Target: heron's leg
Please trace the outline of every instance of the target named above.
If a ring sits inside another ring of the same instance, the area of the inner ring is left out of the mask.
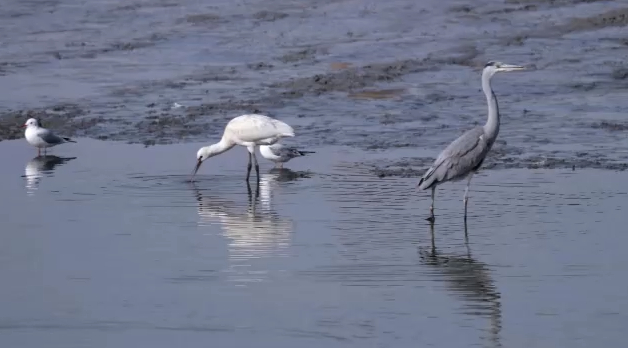
[[[38,156],[41,156],[41,148],[39,147],[37,148],[38,152]]]
[[[278,164],[278,168],[283,168],[283,162],[279,162]]]
[[[475,173],[471,173],[470,175],[469,173],[467,184],[465,189],[464,200],[464,214],[465,220],[467,216],[467,212],[468,196],[469,188],[471,180],[474,174]]]
[[[247,170],[246,180],[247,182],[249,181],[250,173],[252,168],[252,164],[251,157],[252,155],[249,151],[248,161]]]

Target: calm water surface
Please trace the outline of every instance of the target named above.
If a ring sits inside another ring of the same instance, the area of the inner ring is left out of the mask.
[[[624,173],[605,171],[493,170],[477,175],[472,186],[468,226],[462,222],[463,183],[444,185],[437,193],[437,221],[432,230],[426,220],[430,195],[415,192],[416,179],[380,179],[352,164],[370,155],[344,147],[317,148],[309,160],[295,160],[287,166],[296,171],[310,171],[309,177],[295,178],[288,173],[270,173],[271,163],[262,160],[262,183],[249,194],[245,182],[246,150],[239,148],[206,162],[195,185],[185,181],[193,166],[197,144],[151,147],[79,139],[79,144],[55,148],[53,157],[34,159],[35,151],[22,140],[0,143],[3,228],[0,237],[0,345],[4,347],[203,347],[210,346],[315,347],[468,347],[622,347],[628,318],[626,214],[621,210],[628,191]]]

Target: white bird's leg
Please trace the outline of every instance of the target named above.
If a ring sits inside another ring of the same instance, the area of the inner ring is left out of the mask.
[[[279,162],[278,164],[278,168],[283,168],[283,162]]]
[[[465,189],[464,200],[464,217],[466,221],[467,213],[468,195],[470,183],[474,174],[473,172],[469,174],[467,184]]]
[[[246,179],[247,183],[248,183],[250,175],[250,173],[252,166],[252,161],[251,159],[252,155],[249,151],[248,158],[247,172]]]
[[[38,152],[38,157],[41,156],[41,148],[39,147],[37,148]]]
[[[255,152],[252,153],[254,154],[252,154],[255,166],[256,173],[257,177],[257,182],[259,185],[260,180],[259,167],[258,161],[257,161]]]
[[[431,195],[432,203],[431,201],[430,212],[430,217],[426,219],[429,220],[427,221],[434,222],[435,220],[434,212],[435,198],[435,194],[436,186],[435,184],[432,188]]]

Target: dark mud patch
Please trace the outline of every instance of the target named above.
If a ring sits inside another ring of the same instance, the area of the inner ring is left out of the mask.
[[[15,70],[26,67],[28,64],[20,62],[0,62],[0,76],[3,76],[14,72]]]
[[[251,63],[247,64],[247,67],[252,70],[256,71],[265,70],[270,70],[274,68],[275,66],[272,64],[264,62],[259,62],[255,63]]]
[[[215,117],[215,115],[223,115],[230,114],[235,111],[239,111],[245,113],[255,113],[270,114],[263,111],[272,106],[279,106],[277,103],[273,104],[269,101],[266,101],[262,99],[258,100],[238,100],[234,99],[225,101],[212,103],[207,103],[200,105],[186,108],[187,117],[191,120],[195,120],[199,118],[210,117]]]
[[[449,8],[448,11],[454,13],[470,13],[474,12],[475,8],[469,5],[465,5],[455,5]]]
[[[352,65],[351,63],[343,62],[333,62],[331,63],[330,64],[330,69],[333,70],[343,70],[352,67]]]
[[[628,68],[623,67],[621,68],[617,68],[611,73],[611,77],[616,80],[624,80],[628,78]]]
[[[125,41],[113,42],[108,44],[104,47],[98,47],[92,43],[84,41],[77,41],[66,43],[65,46],[68,49],[51,52],[54,57],[58,59],[70,59],[79,58],[92,59],[104,54],[127,51],[132,51],[152,47],[163,41],[168,40],[166,36],[158,34],[153,34],[146,37],[141,37]]]
[[[606,1],[608,0],[505,0],[505,4],[524,5],[541,5],[545,6],[558,7],[575,5],[585,3],[592,3]]]
[[[278,58],[281,62],[286,63],[294,63],[306,60],[312,62],[317,54],[326,54],[328,50],[312,48],[308,48],[306,49],[300,50],[288,53]]]
[[[227,81],[235,81],[239,79],[238,75],[239,71],[233,66],[228,68],[206,68],[195,73],[175,79],[152,80],[139,82],[118,87],[111,90],[110,94],[115,97],[137,97],[162,92],[166,90],[179,90],[212,82]]]
[[[253,14],[253,18],[261,22],[272,22],[288,17],[288,14],[285,13],[269,11],[263,10],[264,11],[260,11]]]
[[[287,89],[282,95],[286,97],[301,97],[305,95],[319,95],[332,92],[346,92],[364,88],[379,82],[390,82],[408,74],[437,70],[443,65],[478,66],[474,60],[480,53],[475,46],[469,47],[460,47],[455,53],[448,55],[432,54],[423,59],[410,59],[388,63],[381,63],[349,68],[345,70],[290,80],[273,84],[271,87]]]
[[[509,7],[501,9],[492,10],[486,11],[482,13],[483,15],[502,14],[506,14],[516,12],[524,12],[535,11],[539,8],[537,7],[539,6],[530,4],[528,5],[513,7]]]
[[[588,17],[579,18],[575,18],[563,25],[558,27],[559,31],[563,34],[582,31],[587,31],[601,29],[609,27],[622,27],[628,25],[628,8],[618,9],[609,11]]]
[[[554,38],[573,33],[597,30],[612,27],[621,27],[628,26],[628,8],[620,8],[587,17],[572,18],[563,24],[548,26],[542,29],[521,32],[517,34],[505,37],[501,39],[501,44],[508,46],[520,46],[524,44],[526,40],[536,38]],[[598,1],[565,1],[565,6],[573,3],[586,2],[593,2]]]
[[[395,98],[401,95],[406,91],[402,88],[397,88],[395,89],[369,90],[367,90],[351,93],[348,96],[355,99],[390,99]]]
[[[400,61],[391,63],[376,64],[359,67],[350,67],[343,70],[275,83],[271,85],[271,89],[278,88],[282,91],[271,90],[269,94],[260,98],[245,100],[235,99],[217,102],[208,103],[186,108],[187,116],[192,120],[205,115],[223,115],[237,111],[249,113],[259,113],[265,109],[283,107],[288,100],[309,95],[318,95],[337,91],[350,92],[368,87],[378,82],[390,82],[404,75],[412,73],[438,69],[444,64],[471,66],[476,67],[481,65],[473,60],[480,54],[476,47],[464,47],[447,56],[429,56],[425,59]],[[145,91],[148,86],[138,86],[134,88],[128,87],[118,92],[124,95],[136,95]],[[197,74],[194,80],[200,80]],[[260,68],[265,68],[264,64]]]
[[[75,104],[61,104],[46,108],[28,110],[10,111],[0,114],[0,141],[22,138],[24,135],[24,129],[22,126],[28,118],[35,118],[39,120],[43,127],[53,130],[57,134],[65,136],[83,136],[89,134],[89,130],[102,123],[109,121],[101,117],[84,117],[87,113],[84,109]]]
[[[476,18],[480,18],[479,16],[485,15],[506,14],[516,12],[530,11],[534,11],[538,9],[538,6],[535,4],[526,4],[526,5],[510,7],[498,8],[492,9],[485,11],[478,11],[477,8],[473,7],[469,5],[456,5],[449,8],[449,12],[465,15],[471,15]]]
[[[163,8],[174,7],[179,6],[179,3],[173,2],[165,2],[155,1],[148,3],[144,2],[140,3],[134,3],[126,5],[119,6],[113,9],[115,11],[136,11],[142,9],[159,8]]]
[[[205,13],[203,14],[195,14],[189,15],[176,21],[177,24],[186,23],[199,26],[215,26],[221,23],[226,22],[222,17],[216,14],[212,13]]]
[[[626,122],[620,123],[608,121],[601,121],[603,122],[593,123],[590,128],[598,129],[602,129],[610,131],[628,131],[628,123]]]

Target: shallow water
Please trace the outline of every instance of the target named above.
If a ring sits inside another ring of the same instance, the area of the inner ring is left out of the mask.
[[[294,124],[300,145],[342,145],[374,150],[417,149],[408,162],[388,164],[422,170],[441,148],[464,130],[485,120],[486,104],[480,89],[480,68],[490,59],[529,66],[527,73],[501,74],[494,79],[495,92],[499,99],[503,122],[495,154],[486,161],[486,166],[529,167],[546,158],[544,167],[625,169],[628,126],[624,116],[628,103],[624,95],[628,74],[626,62],[628,10],[624,1],[568,0],[405,1],[366,2],[355,0],[253,0],[245,2],[217,1],[210,3],[187,0],[176,1],[108,0],[77,3],[65,0],[9,1],[0,10],[0,37],[4,45],[0,57],[0,140],[22,137],[18,125],[29,116],[37,116],[66,135],[152,144],[205,141],[210,133],[216,137],[228,119],[242,113],[263,112]]]
[[[195,184],[185,182],[194,164],[195,143],[152,147],[79,139],[79,143],[60,146],[52,152],[60,158],[77,157],[59,164],[57,157],[33,162],[34,151],[23,140],[0,143],[4,230],[0,235],[0,345],[10,347],[127,347],[206,346],[209,342],[218,346],[330,347],[469,346],[511,347],[548,346],[589,347],[595,345],[621,348],[628,317],[625,266],[628,259],[623,246],[628,240],[623,228],[628,220],[622,209],[628,190],[621,172],[590,170],[490,170],[476,176],[472,184],[467,241],[462,216],[463,183],[444,185],[437,192],[437,220],[432,232],[426,218],[430,195],[414,191],[416,179],[392,178],[379,179],[353,163],[369,158],[370,154],[347,147],[316,148],[309,160],[296,159],[287,167],[308,177],[271,173],[271,165],[263,160],[259,191],[252,184],[250,196],[244,181],[246,154],[240,147],[205,162]]]

